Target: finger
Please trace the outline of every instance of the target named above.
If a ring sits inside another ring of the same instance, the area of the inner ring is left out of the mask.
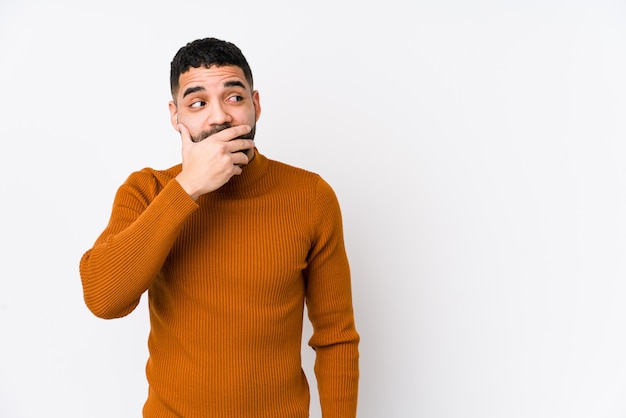
[[[233,166],[234,164],[236,174],[240,174],[240,170],[247,165],[250,161],[246,153],[240,152],[238,153],[234,153],[233,156]]]
[[[250,159],[245,151],[241,150],[243,151],[233,153],[233,157],[232,158],[234,165],[238,165],[239,166],[248,164]]]
[[[253,140],[245,139],[236,139],[229,141],[228,146],[231,152],[235,153],[240,152],[247,153],[245,152],[254,148],[255,144]]]
[[[240,136],[248,134],[251,130],[251,127],[247,125],[237,125],[239,126],[234,126],[223,130],[211,136],[218,140],[224,142],[229,142],[239,137]]]

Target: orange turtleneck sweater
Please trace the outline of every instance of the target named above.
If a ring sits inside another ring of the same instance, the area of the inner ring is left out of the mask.
[[[180,165],[161,171],[146,168],[129,176],[116,195],[109,223],[92,248],[83,255],[80,266],[85,302],[97,317],[114,318],[128,315],[138,304],[141,296],[147,289],[151,326],[148,343],[150,355],[146,367],[149,391],[143,414],[151,418],[187,417],[218,418],[303,418],[309,417],[309,388],[300,364],[304,302],[314,330],[309,344],[316,352],[315,369],[323,418],[355,418],[357,404],[359,336],[354,323],[349,266],[344,247],[340,208],[332,188],[318,175],[268,159],[256,151],[256,155],[240,176],[235,176],[220,189],[193,201],[174,178],[182,170]]]

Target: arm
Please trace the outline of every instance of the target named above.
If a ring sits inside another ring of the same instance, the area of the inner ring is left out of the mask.
[[[236,126],[222,131],[198,143],[194,143],[187,128],[182,123],[179,127],[182,144],[182,169],[175,180],[170,180],[164,186],[160,185],[155,177],[147,171],[135,173],[120,187],[116,196],[110,222],[91,249],[84,254],[79,265],[85,301],[90,310],[97,316],[104,318],[113,318],[127,315],[138,305],[141,295],[149,288],[159,272],[188,216],[198,207],[195,201],[201,195],[218,189],[233,176],[241,173],[241,166],[249,163],[248,155],[236,151],[253,149],[254,141],[235,138],[251,131],[247,125]]]
[[[113,318],[128,315],[138,304],[141,296],[149,287],[158,274],[187,217],[197,208],[196,204],[175,180],[171,180],[159,191],[154,176],[146,171],[132,174],[117,191],[109,223],[92,248],[85,253],[79,263],[85,301],[90,310],[98,317]]]
[[[320,179],[317,186],[318,211],[317,216],[316,239],[310,254],[306,273],[307,283],[307,306],[309,317],[313,326],[313,334],[308,344],[316,351],[315,372],[317,380],[323,418],[356,418],[359,373],[358,358],[359,336],[355,328],[352,303],[350,272],[344,245],[340,208],[335,195],[329,185]]]

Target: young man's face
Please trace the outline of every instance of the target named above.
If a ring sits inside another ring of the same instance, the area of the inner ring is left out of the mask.
[[[178,123],[182,124],[187,128],[195,142],[201,141],[211,135],[231,126],[248,125],[253,129],[245,138],[254,139],[255,125],[260,116],[260,106],[259,95],[257,91],[252,91],[241,69],[236,66],[213,66],[209,68],[192,68],[179,76],[179,87],[175,99],[169,103],[172,124],[178,131]]]

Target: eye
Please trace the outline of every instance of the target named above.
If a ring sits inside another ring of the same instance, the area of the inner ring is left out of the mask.
[[[234,95],[227,98],[228,103],[229,102],[240,102],[244,100],[243,96],[238,95]]]
[[[191,108],[198,108],[202,107],[206,105],[206,102],[204,101],[199,100],[192,102],[190,105]]]

